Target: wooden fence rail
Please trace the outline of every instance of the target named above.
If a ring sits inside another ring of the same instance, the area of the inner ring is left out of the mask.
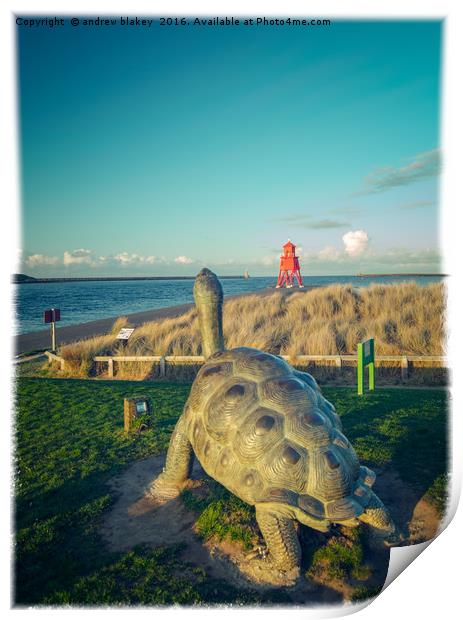
[[[54,354],[54,353],[45,350],[45,354],[50,362],[52,361],[56,361],[60,363],[60,367],[63,371],[65,367],[65,359]]]
[[[108,363],[108,377],[114,377],[114,362],[157,362],[160,366],[160,376],[164,377],[166,373],[166,364],[170,363],[177,364],[202,364],[205,360],[203,356],[158,356],[95,356],[94,362]],[[375,357],[375,366],[379,367],[386,363],[394,363],[401,367],[403,380],[408,378],[410,363],[423,363],[427,364],[431,367],[436,367],[446,365],[446,356],[387,355]],[[303,364],[309,362],[330,362],[340,370],[343,366],[343,362],[353,362],[356,366],[357,360],[357,355],[299,355],[293,356],[281,355],[282,358],[296,365]],[[54,358],[62,360],[62,368],[64,363],[63,359],[51,354]]]
[[[161,378],[166,376],[166,364],[202,364],[206,359],[202,356],[173,355],[165,356],[158,355],[146,356],[126,356],[97,356],[93,358],[94,362],[106,363],[108,367],[108,377],[114,377],[114,363],[126,362],[159,363]],[[448,359],[444,356],[391,355],[384,355],[375,357],[375,366],[380,367],[387,363],[393,363],[401,368],[402,379],[406,380],[409,375],[410,364],[422,363],[432,367],[445,367]],[[296,365],[302,365],[309,362],[329,362],[341,370],[345,362],[349,362],[351,367],[357,365],[357,356],[353,354],[345,355],[299,355],[293,356],[281,355],[282,358]],[[46,351],[45,354],[50,362],[59,362],[61,370],[65,369],[66,363],[65,359],[53,353]]]

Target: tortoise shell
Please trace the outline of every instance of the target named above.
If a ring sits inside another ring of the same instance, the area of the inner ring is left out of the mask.
[[[375,476],[369,469],[360,466],[354,450],[342,432],[341,422],[332,405],[323,397],[317,384],[311,375],[297,371],[281,358],[253,348],[242,347],[215,353],[199,371],[185,408],[188,436],[197,457],[205,472],[247,503],[275,502],[299,508],[313,518],[333,521],[346,520],[360,515],[369,501]]]

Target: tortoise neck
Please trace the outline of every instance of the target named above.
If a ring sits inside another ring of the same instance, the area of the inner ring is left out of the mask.
[[[207,359],[217,352],[224,350],[222,319],[223,293],[222,287],[216,275],[207,269],[203,269],[196,278],[194,288],[194,296],[197,309],[201,335],[203,356]]]

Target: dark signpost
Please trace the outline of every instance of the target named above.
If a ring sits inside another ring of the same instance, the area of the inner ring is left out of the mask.
[[[44,322],[47,324],[51,324],[52,353],[56,352],[56,328],[55,323],[60,320],[60,309],[54,308],[44,310]]]
[[[358,353],[358,366],[357,370],[358,382],[358,395],[363,395],[364,391],[364,370],[368,365],[369,375],[369,390],[374,390],[375,386],[374,373],[374,339],[370,339],[357,345]]]

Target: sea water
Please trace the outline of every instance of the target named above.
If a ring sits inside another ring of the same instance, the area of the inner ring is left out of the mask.
[[[45,309],[55,307],[61,310],[61,326],[77,324],[109,317],[116,317],[139,312],[193,302],[193,279],[189,280],[135,280],[113,281],[91,281],[21,284],[14,285],[14,305],[16,324],[16,333],[20,334],[42,330],[46,327],[43,322],[43,313]],[[374,276],[370,277],[348,276],[304,276],[305,287],[322,286],[336,283],[351,284],[356,287],[367,286],[372,283],[390,283],[414,280],[421,285],[442,281],[442,276]],[[275,286],[276,277],[252,277],[248,279],[241,278],[221,280],[225,296],[247,293]]]

